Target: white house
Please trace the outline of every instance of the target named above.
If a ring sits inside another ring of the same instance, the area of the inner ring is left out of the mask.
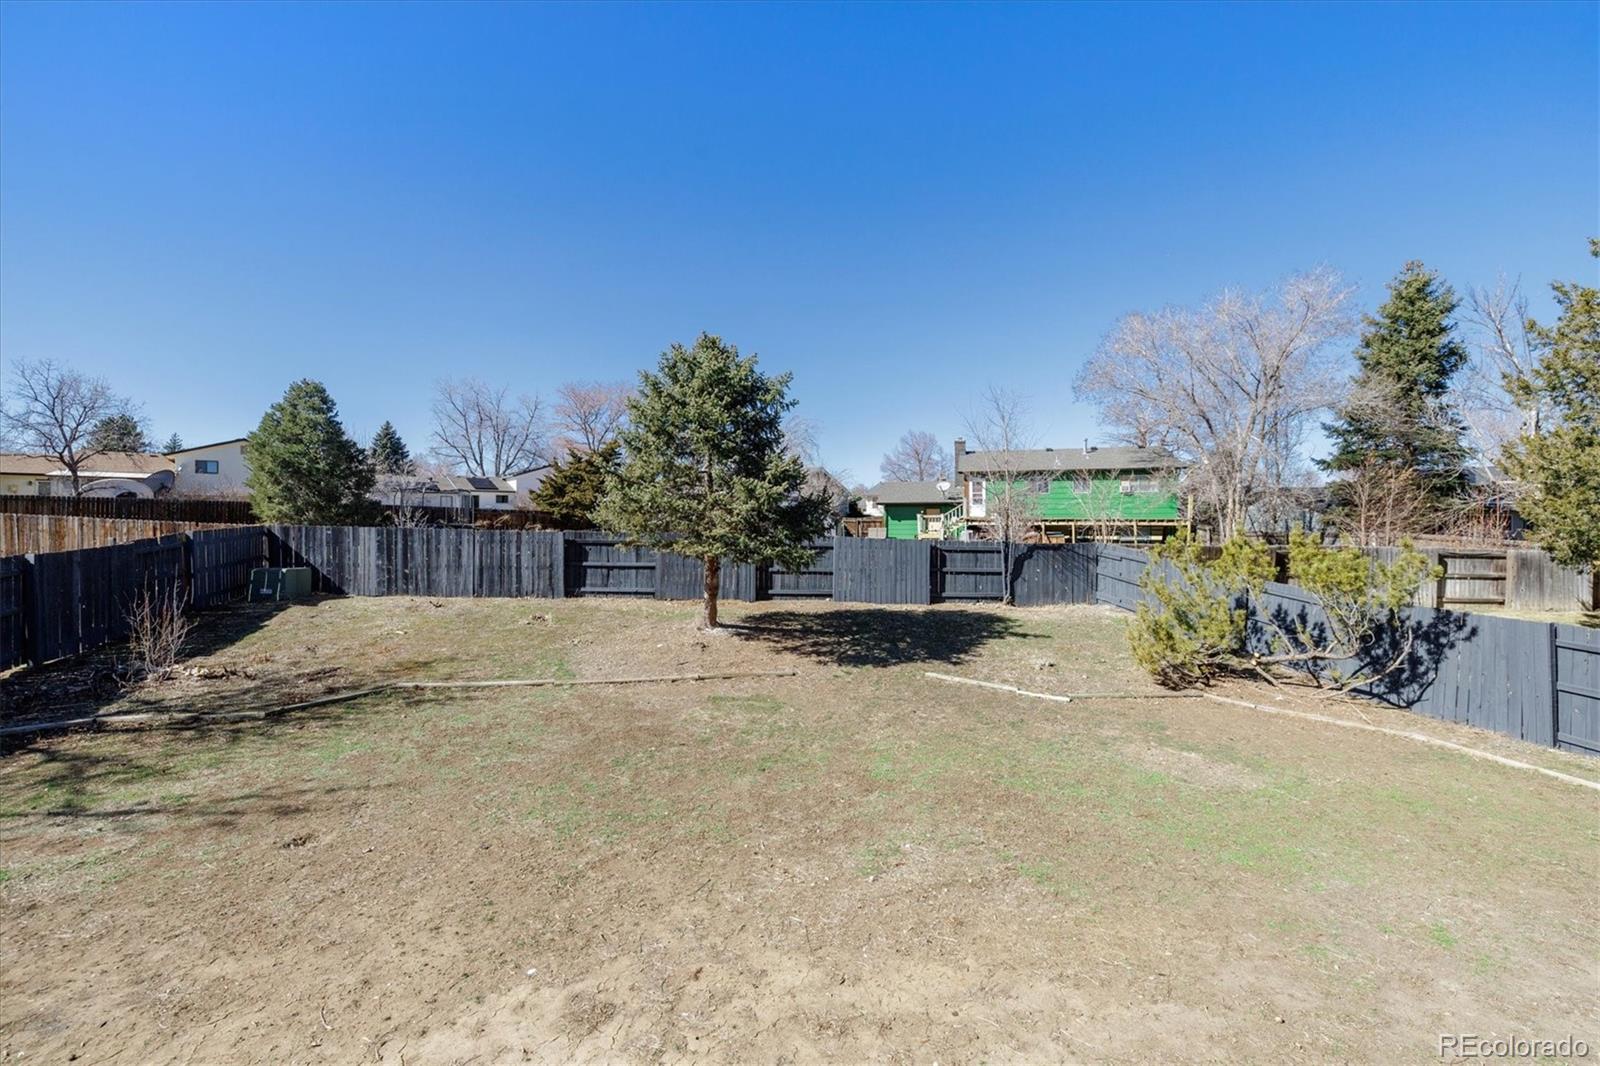
[[[501,477],[485,477],[445,474],[420,474],[415,476],[387,475],[380,477],[372,495],[382,503],[393,506],[438,507],[466,510],[511,510],[527,506],[527,489],[519,487],[517,479]]]
[[[166,455],[174,463],[176,478],[174,492],[179,495],[198,497],[246,497],[249,493],[246,482],[250,469],[244,454],[245,438],[237,438],[195,447],[177,450]]]
[[[174,483],[173,464],[164,456],[145,453],[105,452],[90,457],[79,466],[80,495],[90,497],[148,498],[169,493]],[[47,456],[20,454],[0,454],[0,493],[46,496],[69,496],[73,494],[71,473],[57,460]]]

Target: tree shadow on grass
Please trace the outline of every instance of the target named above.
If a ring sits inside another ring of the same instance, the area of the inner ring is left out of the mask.
[[[121,736],[105,733],[106,744],[63,744],[52,742],[62,731],[4,738],[6,756],[33,756],[35,764],[0,780],[0,824],[21,819],[64,817],[90,819],[116,819],[142,815],[166,815],[224,827],[253,816],[289,817],[356,800],[342,794],[393,786],[370,782],[357,786],[274,785],[195,801],[182,796],[130,803],[121,794],[144,783],[182,786],[190,776],[191,760],[269,760],[303,751],[308,740],[300,733],[306,726],[329,722],[343,723],[394,710],[399,705],[427,702],[427,693],[385,693],[378,698],[323,705],[270,718],[238,719],[175,716]],[[150,744],[149,734],[182,734],[196,743],[193,748]]]
[[[852,608],[814,612],[782,611],[767,612],[727,628],[740,639],[766,644],[774,649],[841,666],[883,667],[919,663],[961,664],[981,646],[992,641],[1026,637],[1015,620],[997,612],[969,610],[910,611],[879,608]]]

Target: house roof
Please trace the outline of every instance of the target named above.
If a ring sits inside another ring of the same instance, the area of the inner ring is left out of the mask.
[[[1128,471],[1182,466],[1173,456],[1163,450],[1129,447],[1093,447],[1086,450],[1078,448],[1052,448],[1003,451],[969,451],[956,456],[957,472],[962,473],[1073,471]]]
[[[163,455],[148,453],[105,452],[92,456],[80,465],[79,477],[125,477],[142,478],[154,473],[173,470],[173,464]],[[61,462],[50,456],[10,453],[0,453],[0,473],[68,476],[68,472]]]
[[[192,452],[205,450],[235,443],[245,443],[248,438],[240,437],[208,443],[203,445],[182,448],[165,454],[170,455],[181,455]]]
[[[946,492],[940,490],[936,481],[884,481],[868,490],[865,495],[881,504],[938,504],[959,500],[961,493],[960,488],[953,484]]]
[[[500,477],[485,477],[445,474],[429,479],[438,491],[511,493],[516,491],[506,478]]]

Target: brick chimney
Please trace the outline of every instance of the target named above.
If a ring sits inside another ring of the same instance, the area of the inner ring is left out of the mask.
[[[953,444],[953,459],[958,470],[959,468],[960,459],[967,453],[965,438],[956,438]]]

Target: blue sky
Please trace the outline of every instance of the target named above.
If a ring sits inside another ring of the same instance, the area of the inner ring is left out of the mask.
[[[198,442],[244,434],[291,379],[313,375],[329,384],[352,432],[364,437],[389,417],[415,447],[426,444],[432,380],[465,373],[547,394],[564,379],[628,379],[669,343],[711,329],[794,377],[801,412],[820,423],[824,457],[870,484],[882,453],[908,427],[955,437],[973,392],[990,380],[1030,392],[1041,435],[1065,446],[1097,434],[1093,410],[1072,404],[1072,373],[1122,312],[1198,301],[1226,284],[1256,287],[1321,262],[1345,272],[1369,309],[1405,259],[1422,258],[1460,288],[1519,275],[1545,313],[1548,280],[1595,276],[1584,241],[1600,227],[1600,7],[1593,4],[900,6],[6,5],[0,8],[0,361],[50,356],[104,375],[141,401],[155,433]]]

